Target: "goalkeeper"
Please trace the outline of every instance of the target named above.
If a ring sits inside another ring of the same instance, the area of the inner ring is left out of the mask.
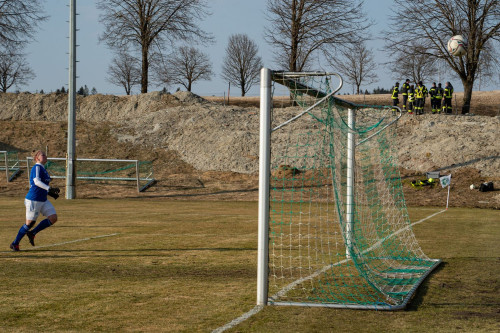
[[[25,198],[26,216],[26,222],[19,230],[15,240],[11,243],[10,248],[14,251],[19,251],[19,244],[22,238],[27,234],[30,243],[34,247],[34,238],[37,233],[57,222],[57,215],[54,207],[47,197],[49,195],[56,199],[59,197],[59,188],[50,188],[49,184],[51,179],[44,166],[47,162],[47,155],[43,152],[38,150],[33,152],[33,158],[36,163],[31,170],[30,175],[30,188]],[[32,230],[30,230],[35,224],[40,213],[48,218],[43,220]]]

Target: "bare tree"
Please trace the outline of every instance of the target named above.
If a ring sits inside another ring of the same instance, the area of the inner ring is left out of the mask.
[[[109,47],[116,49],[120,49],[127,45],[135,48],[141,55],[141,92],[145,94],[148,90],[148,78],[150,62],[150,57],[155,46],[157,52],[161,52],[168,42],[173,43],[180,40],[185,41],[193,41],[210,42],[212,38],[198,27],[198,23],[208,14],[206,10],[207,5],[205,0],[103,0],[97,3],[97,8],[103,12],[99,19],[105,27],[105,32],[100,36],[100,40],[106,42]]]
[[[409,52],[395,51],[392,55],[392,61],[386,63],[386,67],[390,70],[394,79],[404,79],[408,78],[413,82],[427,82],[435,77],[437,72],[438,72],[437,59],[423,54],[420,52],[415,52],[414,50],[419,48],[419,46],[414,45]]]
[[[500,60],[499,53],[496,49],[491,47],[492,42],[488,45],[484,47],[482,53],[480,57],[479,64],[478,68],[476,72],[476,79],[478,80],[477,87],[480,92],[481,86],[489,82],[494,81],[494,77],[496,73],[499,73],[500,65]]]
[[[108,73],[107,81],[115,85],[120,86],[124,88],[127,95],[130,95],[133,86],[138,85],[140,82],[141,75],[140,68],[140,62],[135,58],[129,54],[125,51],[121,51],[112,59],[112,63],[109,65],[107,75]]]
[[[14,85],[18,87],[26,84],[35,77],[33,70],[29,66],[24,54],[19,51],[19,49],[11,44],[11,45],[0,50],[0,90],[5,93],[10,88]]]
[[[485,48],[491,43],[498,43],[500,39],[500,5],[498,0],[419,0],[417,5],[413,2],[405,0],[395,0],[394,14],[391,18],[392,26],[398,26],[397,33],[391,32],[387,33],[388,47],[393,51],[400,51],[404,53],[415,52],[432,58],[445,60],[450,68],[460,77],[464,88],[462,114],[469,112],[473,86],[481,61],[487,58],[480,58]],[[461,57],[454,57],[447,52],[447,40],[455,35],[463,35],[468,44],[466,56]],[[410,48],[413,39],[422,47],[415,49]]]
[[[267,18],[271,25],[265,32],[265,40],[276,48],[276,63],[289,71],[302,71],[307,69],[310,64],[315,53],[320,52],[330,54],[335,50],[358,42],[371,24],[362,9],[363,0],[268,0],[267,11]]]
[[[0,0],[0,43],[24,43],[33,38],[34,35],[37,31],[38,24],[48,18],[44,16],[41,4],[42,0]]]
[[[156,69],[157,80],[162,83],[167,85],[174,84],[180,84],[185,87],[187,91],[192,91],[192,84],[197,81],[204,80],[211,80],[213,75],[212,66],[208,55],[193,47],[183,46],[178,48],[176,52],[167,60],[162,63],[164,64]]]
[[[258,45],[245,34],[234,34],[229,37],[228,44],[226,48],[226,54],[223,62],[222,73],[222,78],[228,81],[241,89],[241,96],[244,96],[249,91],[251,87],[259,82],[260,69],[263,67],[262,59],[258,54]]]
[[[360,95],[360,87],[363,83],[367,85],[373,83],[377,78],[376,70],[376,64],[374,60],[373,50],[367,49],[364,42],[353,45],[353,46],[347,49],[341,50],[339,53],[340,57],[334,57],[332,62],[336,70],[338,70],[341,75],[356,86],[356,93]]]

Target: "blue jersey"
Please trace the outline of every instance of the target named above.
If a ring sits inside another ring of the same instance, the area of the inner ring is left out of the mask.
[[[35,201],[45,202],[47,200],[47,196],[49,185],[51,179],[49,175],[45,169],[42,164],[35,164],[31,170],[30,175],[30,187],[29,191],[26,196],[26,199],[30,200]],[[40,186],[36,186],[36,182],[41,182]]]

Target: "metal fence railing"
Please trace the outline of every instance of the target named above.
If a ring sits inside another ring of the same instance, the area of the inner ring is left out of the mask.
[[[5,171],[6,178],[7,182],[11,182],[21,171],[21,165],[20,161],[18,157],[18,151],[0,151],[0,172]]]
[[[156,183],[154,176],[152,162],[146,161],[119,159],[102,159],[76,158],[76,180],[99,181],[136,181],[138,192],[142,192]],[[52,179],[66,179],[66,158],[47,158],[47,162],[45,166]],[[27,157],[27,168],[30,169],[33,164],[33,157]]]

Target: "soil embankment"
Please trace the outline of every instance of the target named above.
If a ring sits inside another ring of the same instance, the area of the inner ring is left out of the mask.
[[[257,198],[258,149],[259,135],[259,109],[254,103],[256,98],[232,98],[228,106],[213,98],[204,99],[188,92],[165,94],[153,93],[131,96],[96,95],[78,98],[77,125],[77,151],[79,157],[153,160],[158,185],[139,195],[145,197],[189,198],[217,200],[253,200]],[[398,147],[406,199],[410,205],[427,205],[444,206],[446,193],[440,187],[415,189],[409,185],[412,179],[421,179],[427,171],[440,170],[441,174],[452,174],[452,196],[449,205],[500,208],[500,191],[484,193],[469,189],[469,185],[491,180],[500,188],[500,117],[495,115],[495,101],[500,100],[500,91],[475,93],[472,112],[475,116],[443,115],[404,116],[398,125]],[[0,150],[17,150],[26,155],[33,148],[49,149],[49,157],[64,157],[66,146],[67,95],[61,94],[22,94],[0,94]],[[99,191],[91,184],[81,184],[79,192],[80,197],[138,196],[136,192],[127,187],[100,187]],[[16,195],[25,191],[24,179],[8,184],[0,177],[0,194]],[[384,96],[368,95],[364,96],[338,96],[357,103],[382,104]],[[294,114],[294,108],[284,108],[278,112]]]

